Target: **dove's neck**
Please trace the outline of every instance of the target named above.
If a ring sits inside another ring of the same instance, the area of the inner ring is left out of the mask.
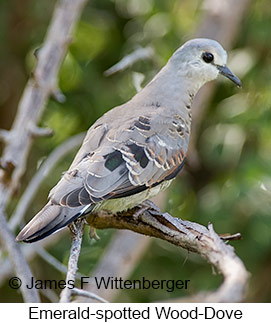
[[[164,106],[175,109],[178,108],[182,109],[184,105],[185,106],[191,106],[192,101],[195,95],[199,89],[203,84],[200,80],[196,82],[189,77],[188,73],[184,74],[184,69],[176,70],[173,64],[167,64],[152,80],[148,85],[137,94],[134,98],[136,101],[145,105],[151,105]]]

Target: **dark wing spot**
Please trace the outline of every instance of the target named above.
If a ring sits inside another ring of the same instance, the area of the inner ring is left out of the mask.
[[[146,130],[146,131],[150,130],[150,126],[142,123],[138,121],[136,123],[135,121],[135,126],[140,129],[142,130]]]
[[[67,200],[66,201],[68,206],[72,207],[76,207],[81,205],[81,204],[78,198],[78,192],[79,194],[78,190],[76,190],[74,191],[67,196]]]
[[[176,129],[180,136],[183,136],[184,135],[183,128],[182,126],[178,126],[177,129]]]
[[[145,153],[144,148],[135,144],[132,144],[128,146],[133,155],[137,162],[139,162],[141,167],[144,168],[146,167],[149,161]]]
[[[142,130],[146,130],[146,131],[150,130],[151,126],[150,128],[150,120],[146,117],[140,116],[138,120],[138,121],[135,122],[135,126],[138,128]]]
[[[142,185],[127,189],[126,191],[122,191],[121,193],[113,192],[108,194],[103,198],[108,199],[112,199],[125,197],[133,195],[143,191],[150,187],[145,185]],[[165,180],[170,180],[177,176],[178,174],[181,170],[184,164],[184,159],[181,164],[176,167],[163,179],[153,184],[152,187],[154,187],[160,184]]]
[[[62,198],[60,202],[62,205],[66,205],[67,203],[67,198],[68,194],[67,194],[63,197]]]
[[[144,117],[140,116],[139,118],[139,122],[143,123],[144,124],[149,125],[150,124],[150,120],[146,117]]]
[[[79,197],[79,202],[83,205],[91,204],[90,196],[88,192],[87,192],[85,188],[82,188],[79,193],[78,199]]]
[[[124,162],[121,152],[117,151],[113,151],[113,152],[106,155],[104,157],[106,161],[105,162],[105,167],[111,171],[113,171],[118,167]]]
[[[62,204],[66,205],[70,207],[77,207],[81,205],[78,198],[78,195],[81,189],[81,188],[74,190],[67,194],[62,198],[61,203]]]

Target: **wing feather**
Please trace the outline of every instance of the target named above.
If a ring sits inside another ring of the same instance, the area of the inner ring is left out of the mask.
[[[141,115],[137,118],[133,118],[127,123],[122,125],[117,129],[108,125],[99,125],[96,131],[94,126],[88,131],[88,137],[84,142],[84,153],[80,150],[75,160],[70,169],[63,177],[56,187],[52,190],[51,197],[55,202],[65,206],[75,207],[97,203],[105,199],[117,198],[131,195],[150,187],[157,185],[163,181],[175,177],[182,167],[184,163],[188,141],[188,135],[183,130],[180,134],[178,120],[182,119],[179,115],[176,121],[171,115],[160,120],[155,113],[151,115]],[[91,138],[95,138],[95,131],[100,138],[96,138],[92,151],[91,142]],[[184,124],[183,120],[180,121]]]

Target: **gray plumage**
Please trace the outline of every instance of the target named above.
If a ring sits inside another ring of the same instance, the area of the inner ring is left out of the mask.
[[[115,213],[131,208],[156,195],[161,189],[165,189],[179,172],[183,166],[188,146],[192,118],[191,107],[194,96],[202,85],[216,78],[220,72],[241,87],[240,80],[226,67],[227,55],[221,45],[215,41],[207,39],[194,39],[186,43],[175,52],[166,65],[154,78],[151,82],[128,102],[109,111],[100,118],[90,127],[81,147],[69,169],[49,194],[49,201],[45,206],[23,229],[16,238],[30,243],[39,240],[60,229],[81,216],[90,215],[92,210],[105,209]]]

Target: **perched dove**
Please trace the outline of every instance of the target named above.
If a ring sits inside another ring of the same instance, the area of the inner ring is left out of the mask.
[[[194,39],[187,42],[174,53],[168,62],[146,87],[139,92],[128,102],[109,111],[100,118],[90,127],[81,147],[69,169],[49,194],[49,201],[43,208],[22,230],[17,237],[18,241],[33,242],[42,239],[67,225],[79,217],[86,216],[97,210],[107,210],[114,213],[129,209],[156,195],[160,191],[168,187],[171,182],[183,167],[188,146],[192,116],[191,111],[191,105],[194,97],[198,90],[207,82],[217,78],[219,73],[227,77],[240,87],[242,82],[226,67],[227,53],[218,42],[208,39]]]

